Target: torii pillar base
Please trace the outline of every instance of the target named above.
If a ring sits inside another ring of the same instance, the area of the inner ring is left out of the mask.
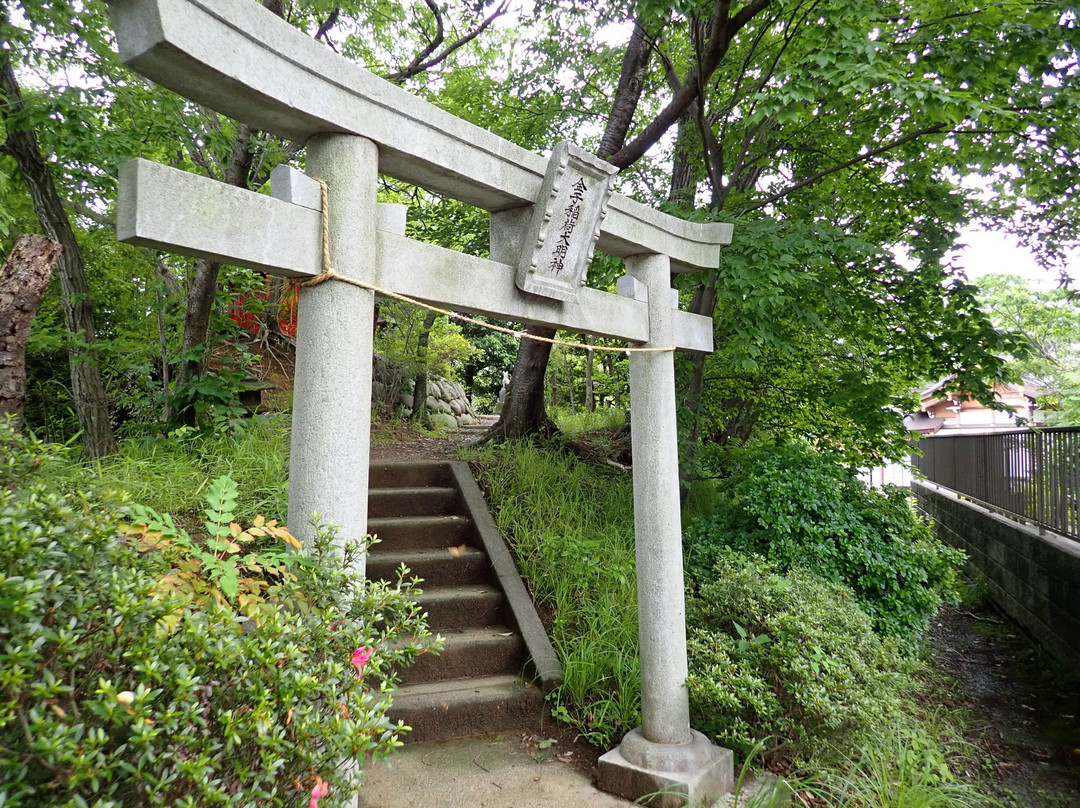
[[[660,808],[681,808],[686,805],[710,806],[722,796],[734,790],[733,751],[713,745],[702,733],[691,730],[691,740],[683,744],[654,743],[645,739],[639,728],[629,731],[618,747],[600,757],[598,783],[600,789],[632,801],[641,800],[646,804]]]

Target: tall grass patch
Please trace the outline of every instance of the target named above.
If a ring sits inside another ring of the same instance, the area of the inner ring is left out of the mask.
[[[225,434],[200,433],[194,430],[178,429],[165,438],[130,438],[123,441],[118,452],[95,463],[56,462],[48,473],[58,487],[70,487],[72,483],[92,487],[113,498],[127,498],[159,511],[181,515],[202,501],[212,480],[227,476],[236,481],[238,488],[237,519],[248,522],[260,513],[284,514],[287,510],[290,416],[273,414],[254,417],[240,430]]]
[[[473,457],[497,523],[516,553],[520,572],[527,581],[540,610],[550,616],[549,633],[564,666],[564,684],[553,694],[555,715],[577,727],[594,744],[607,747],[640,722],[640,675],[638,657],[632,482],[627,475],[583,463],[568,454],[520,443],[484,447]]]
[[[560,432],[573,436],[592,431],[614,429],[623,426],[626,421],[626,411],[620,408],[606,407],[590,411],[565,408],[559,408],[554,416]]]

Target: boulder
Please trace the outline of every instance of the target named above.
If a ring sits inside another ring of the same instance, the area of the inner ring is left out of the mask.
[[[429,423],[433,429],[442,429],[452,431],[458,429],[458,421],[454,416],[441,412],[432,412],[429,416]]]

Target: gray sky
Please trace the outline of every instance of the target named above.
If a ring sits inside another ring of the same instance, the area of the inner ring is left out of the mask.
[[[1034,287],[1046,289],[1055,287],[1059,280],[1057,272],[1045,270],[1037,265],[1032,255],[1018,244],[1016,238],[1000,232],[988,232],[976,229],[969,229],[963,232],[961,239],[969,245],[964,250],[954,253],[956,263],[964,268],[969,278],[974,279],[986,274],[1014,274],[1027,279]],[[1070,263],[1073,278],[1080,281],[1080,258],[1074,254]]]

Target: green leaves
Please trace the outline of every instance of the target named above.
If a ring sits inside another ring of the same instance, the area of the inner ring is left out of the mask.
[[[208,521],[204,523],[211,538],[211,548],[220,551],[226,549],[226,542],[222,540],[231,534],[229,525],[234,519],[234,513],[238,492],[237,484],[230,478],[224,475],[211,482],[206,495],[207,506],[205,513]],[[214,545],[215,540],[219,546]]]
[[[692,723],[720,743],[746,755],[760,745],[767,761],[775,755],[798,761],[827,750],[847,749],[862,737],[891,727],[903,714],[902,697],[911,683],[893,643],[876,638],[867,617],[840,586],[827,583],[809,571],[793,569],[785,573],[761,557],[724,550],[697,581],[700,590],[687,603],[690,699]]]
[[[385,719],[386,700],[373,696],[395,680],[397,671],[434,643],[415,602],[414,584],[405,577],[396,585],[359,581],[347,571],[361,546],[350,542],[343,559],[328,531],[320,531],[313,553],[296,566],[297,580],[284,582],[273,597],[273,608],[259,620],[244,623],[232,605],[194,601],[160,585],[173,572],[165,550],[139,549],[134,534],[123,530],[113,502],[66,495],[37,472],[52,452],[0,426],[0,554],[6,560],[0,575],[0,744],[0,803],[11,808],[62,805],[163,806],[167,805],[292,806],[308,801],[316,776],[326,780],[335,794],[353,794],[359,783],[340,761],[361,756],[382,759],[399,746],[402,727]],[[376,649],[360,681],[349,658],[361,645]],[[218,480],[210,509],[224,517],[232,486]],[[187,535],[168,517],[148,519],[173,541]],[[77,485],[96,479],[84,469]],[[275,523],[263,520],[256,528],[269,531]]]
[[[724,547],[769,558],[783,571],[801,567],[848,588],[880,634],[896,637],[910,649],[942,600],[955,598],[957,570],[964,554],[935,541],[900,489],[873,490],[858,478],[856,469],[834,456],[797,444],[727,452],[727,477],[719,487],[719,500],[707,516],[687,529],[686,558],[689,578],[698,585],[711,579],[716,560],[724,556]],[[741,642],[753,643],[753,632],[735,624]]]

